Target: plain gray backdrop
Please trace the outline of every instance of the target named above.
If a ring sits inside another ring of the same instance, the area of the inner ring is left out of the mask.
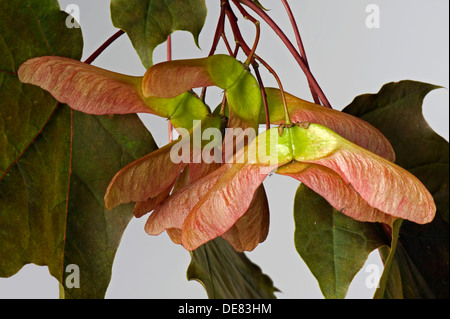
[[[377,93],[384,83],[408,79],[431,83],[445,87],[429,93],[424,102],[424,113],[431,126],[448,141],[449,129],[448,59],[449,55],[449,2],[445,0],[383,0],[375,1],[353,0],[290,0],[290,4],[298,22],[312,71],[334,108],[341,109],[350,103],[355,96],[366,93]],[[145,218],[132,220],[125,232],[114,262],[112,279],[105,298],[206,298],[206,293],[199,283],[186,281],[186,270],[190,261],[189,253],[180,246],[173,244],[165,233],[156,237],[148,236],[144,231]],[[273,279],[275,285],[281,292],[276,294],[278,298],[323,298],[316,280],[296,252],[293,241],[294,228],[292,207],[295,192],[299,183],[291,178],[273,175],[264,182],[268,194],[271,211],[271,224],[268,239],[247,256]],[[262,22],[262,37],[257,53],[273,66],[281,78],[286,91],[307,100],[311,100],[309,89],[302,71],[274,33]],[[65,9],[70,4],[76,4],[80,10],[80,20],[85,42],[83,59],[87,58],[92,52],[117,30],[112,24],[109,12],[109,0],[60,0],[61,9]],[[0,278],[0,298],[58,298],[58,282],[50,276],[46,267],[28,265],[12,278]],[[201,57],[208,55],[219,11],[219,0],[207,0],[208,16],[199,41],[200,49],[196,47],[190,33],[178,31],[173,34],[173,59]],[[127,36],[123,35],[92,64],[106,69],[131,75],[143,75],[145,71]],[[369,256],[365,265],[350,286],[347,298],[371,298],[376,289],[365,284],[374,266],[382,270],[382,265],[377,251]],[[276,0],[261,0],[271,16],[295,43],[292,31],[281,1]],[[168,142],[166,120],[149,115],[141,117],[160,146]],[[380,28],[370,29],[366,27],[366,6],[376,4],[380,9]],[[248,43],[253,43],[255,28],[250,22],[240,19],[240,24]],[[163,43],[154,52],[154,63],[166,60],[166,47]],[[210,89],[207,102],[217,106],[221,99],[220,90]],[[274,79],[261,67],[265,85],[276,87]],[[224,46],[220,45],[217,52],[226,53]]]

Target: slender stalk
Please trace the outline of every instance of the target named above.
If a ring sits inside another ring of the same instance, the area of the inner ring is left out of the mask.
[[[246,55],[250,54],[251,50],[244,40],[237,23],[237,18],[232,10],[228,8],[226,13],[232,29],[234,35],[237,42],[243,50]],[[289,113],[285,96],[284,90],[280,79],[274,70],[270,66],[267,62],[255,54],[254,57],[262,64],[267,68],[269,72],[273,75],[277,82],[281,92],[282,99],[285,115],[285,124],[291,125],[292,124]],[[267,112],[268,114],[268,109]]]
[[[226,96],[226,92],[223,92],[223,97],[221,106],[220,110],[219,115],[224,116],[225,116],[225,113],[226,99],[227,101]]]
[[[240,48],[241,47],[239,42],[236,42],[236,44],[235,49],[233,53],[233,57],[236,58]]]
[[[232,50],[228,40],[226,37],[225,33],[222,33],[221,37],[224,42],[228,52],[231,57],[232,55],[235,59],[237,55],[240,47],[239,43],[236,43],[236,45],[234,51]],[[224,92],[221,108],[219,113],[221,116],[225,116],[225,112],[226,100],[227,100],[226,96],[226,92]]]
[[[251,51],[250,52],[245,62],[246,66],[250,65],[254,58],[256,49],[258,45],[260,37],[260,25],[259,21],[255,21],[254,23],[256,28],[256,32],[255,41]]]
[[[241,47],[246,55],[250,54],[251,49],[250,48],[246,43],[240,31],[239,27],[237,23],[238,19],[234,13],[231,9],[227,8],[226,13],[228,19],[230,23],[235,40]]]
[[[222,37],[223,42],[224,42],[226,47],[229,54],[230,55],[234,55],[234,53],[225,35],[225,33],[222,33],[221,37]]]
[[[304,60],[307,67],[308,66],[309,68],[309,65],[306,54],[303,44],[295,18],[289,5],[287,1],[288,0],[281,0],[284,6],[290,20],[296,38],[297,44],[299,48],[300,53]]]
[[[265,89],[259,70],[259,66],[257,62],[253,62],[252,65],[255,72],[256,77],[260,87],[263,100],[263,102],[265,113],[265,118],[266,130],[270,130],[270,117],[269,112],[267,99],[267,95]]]
[[[288,0],[281,0],[284,6],[290,20],[296,39],[300,54],[303,58],[306,66],[310,71],[309,65],[303,43],[300,34],[299,29],[294,16],[290,7],[287,1]],[[320,104],[320,101],[317,92],[315,92],[311,84],[308,80],[312,96],[316,104]]]
[[[215,34],[214,36],[212,45],[208,56],[210,56],[214,54],[217,47],[219,41],[221,37],[224,32],[225,14],[225,12],[227,4],[226,2],[221,2],[221,10],[219,15],[219,19],[216,27]]]
[[[250,65],[253,60],[254,55],[260,38],[260,22],[253,17],[249,14],[248,13],[237,0],[232,0],[244,18],[245,19],[249,20],[255,25],[256,29],[255,41],[253,46],[250,52],[249,53],[245,63],[247,66]]]
[[[240,2],[244,4],[250,8],[262,18],[273,30],[279,37],[291,53],[305,74],[314,91],[318,94],[319,98],[325,106],[331,108],[330,104],[324,93],[313,75],[305,63],[305,61],[298,51],[295,48],[289,39],[274,21],[268,16],[264,10],[263,10],[251,0],[240,0]]]
[[[205,100],[207,87],[203,87],[200,95],[199,98],[204,104],[205,102]]]
[[[172,59],[172,41],[171,36],[170,34],[167,38],[167,61],[171,61]]]
[[[106,41],[84,61],[84,63],[91,64],[102,52],[118,38],[123,34],[126,33],[122,30],[119,30],[114,34]]]
[[[233,50],[232,51],[231,46],[228,41],[225,34],[223,32],[222,37],[222,38],[224,42],[228,52],[231,57],[232,55],[235,59],[237,56],[238,52],[240,48],[240,46],[239,42],[236,41],[235,49]]]
[[[276,72],[274,70],[270,65],[257,55],[255,53],[255,58],[263,64],[267,69],[274,77],[277,82],[281,92],[282,101],[284,109],[285,117],[285,124],[287,125],[291,125],[292,123],[290,119],[290,116],[285,95],[285,94],[282,83]]]
[[[221,9],[213,40],[210,51],[208,55],[208,56],[212,56],[215,52],[221,36],[224,32],[225,12],[227,3],[224,1],[222,2],[221,3]],[[205,103],[205,99],[207,87],[203,87],[199,98]]]
[[[172,59],[172,42],[171,35],[169,35],[167,39],[167,61],[171,61]],[[169,143],[173,141],[173,126],[169,118],[168,123],[168,135]]]

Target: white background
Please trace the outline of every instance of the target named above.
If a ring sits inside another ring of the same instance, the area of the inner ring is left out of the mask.
[[[299,25],[312,71],[334,108],[341,109],[350,103],[356,95],[378,92],[382,85],[389,82],[410,79],[449,87],[448,72],[449,43],[448,39],[449,5],[448,0],[397,0],[393,1],[333,0],[291,0],[290,4]],[[171,242],[165,233],[157,237],[150,237],[143,231],[145,218],[132,220],[125,232],[114,262],[112,279],[106,295],[107,298],[206,298],[206,293],[199,283],[186,281],[186,270],[190,261],[189,253]],[[294,228],[292,206],[298,182],[290,178],[273,175],[264,182],[268,194],[271,211],[271,224],[268,239],[247,256],[270,276],[281,293],[277,293],[277,298],[323,298],[316,280],[296,252],[293,241]],[[305,77],[282,43],[262,21],[262,38],[257,52],[278,72],[286,91],[305,99],[311,100]],[[85,41],[83,59],[87,58],[92,52],[117,30],[112,25],[109,13],[109,0],[60,0],[61,8],[74,3],[80,7],[80,21]],[[0,278],[0,298],[58,298],[58,282],[49,275],[46,267],[27,265],[16,275],[8,279]],[[189,33],[177,31],[173,36],[173,59],[200,57],[208,55],[219,11],[219,0],[206,0],[208,7],[208,17],[200,38],[200,50],[195,46]],[[143,75],[145,71],[127,36],[122,36],[92,64],[114,71],[132,75]],[[429,93],[424,102],[424,113],[431,126],[448,141],[449,129],[448,119],[449,95],[447,89],[440,89]],[[366,286],[368,264],[373,264],[382,267],[378,253],[374,251],[350,287],[347,298],[371,298],[375,289]],[[270,9],[269,14],[295,43],[288,19],[280,0],[261,0],[262,5]],[[160,146],[167,143],[167,125],[165,120],[145,114],[143,120]],[[367,15],[365,8],[372,2],[380,7],[380,29],[367,29],[365,22]],[[250,22],[239,19],[243,32],[249,44],[253,43],[254,27]],[[166,48],[164,44],[155,49],[154,63],[165,60]],[[220,91],[209,90],[208,102],[216,106],[221,100]],[[275,86],[277,82],[261,67],[266,86]],[[220,46],[218,52],[225,53],[224,47]],[[232,32],[228,32],[232,43]]]

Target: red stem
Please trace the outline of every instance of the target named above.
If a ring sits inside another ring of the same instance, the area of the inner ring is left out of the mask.
[[[288,0],[281,0],[285,8],[291,23],[296,39],[300,54],[303,58],[305,62],[306,67],[310,70],[309,65],[307,58],[306,51],[305,51],[298,27],[294,16],[290,7],[287,1]],[[316,104],[320,104],[320,101],[318,95],[314,90],[310,82],[309,83],[309,84],[312,96]]]
[[[122,30],[119,30],[114,34],[106,41],[93,53],[84,61],[84,63],[91,64],[102,52],[118,38],[123,34],[126,33]]]
[[[167,61],[171,61],[172,59],[172,46],[171,35],[169,35],[167,39]]]
[[[240,44],[238,43],[236,43],[235,49],[233,53],[233,57],[236,58],[239,50],[240,48]]]
[[[250,47],[247,45],[241,33],[237,23],[237,18],[234,13],[230,8],[227,8],[226,13],[228,19],[230,23],[232,30],[232,31],[237,42],[243,50],[246,55],[248,55],[251,51]]]
[[[255,54],[255,58],[262,63],[275,78],[277,82],[281,92],[282,101],[284,109],[285,117],[285,124],[289,124],[288,125],[292,124],[290,118],[289,112],[286,99],[285,94],[282,83],[280,79],[272,67],[266,62],[261,58]]]
[[[240,12],[242,16],[246,19],[249,19],[252,23],[256,23],[257,20],[255,18],[248,14],[248,13],[237,0],[232,0],[232,1],[236,6]]]
[[[299,31],[295,18],[289,5],[287,1],[288,0],[281,0],[285,8],[293,28],[296,39],[300,52],[300,53],[303,58],[305,62],[306,66],[310,67],[309,66],[306,54],[301,37]]]
[[[221,5],[221,9],[218,22],[217,25],[211,48],[209,53],[208,56],[212,56],[215,52],[217,48],[218,43],[222,34],[224,33],[225,13],[226,8],[224,7],[227,5],[226,2],[222,2]],[[207,87],[203,87],[199,98],[205,103],[205,99]]]
[[[248,57],[245,63],[245,64],[249,65],[253,60],[253,57],[255,53],[258,42],[259,44],[260,32],[260,24],[258,20],[257,20],[248,13],[237,0],[232,0],[240,12],[244,19],[250,20],[254,25],[255,23],[256,31],[256,39],[254,44],[253,47],[250,52],[246,53]],[[236,20],[237,22],[237,17]]]
[[[248,55],[250,54],[251,50],[243,38],[237,23],[237,18],[234,13],[229,7],[226,12],[234,35],[237,41],[242,48],[245,54]],[[280,79],[274,70],[270,66],[270,65],[261,58],[254,53],[254,57],[264,65],[268,70],[275,78],[279,86],[281,93],[283,104],[286,119],[285,120],[285,124],[291,124],[289,113],[285,96],[283,87]],[[268,114],[268,109],[266,109],[266,114]]]
[[[226,47],[229,54],[230,55],[234,56],[234,53],[225,35],[225,33],[222,33],[221,35],[223,42],[224,42]]]
[[[307,66],[303,58],[295,48],[288,38],[275,22],[257,5],[253,1],[249,0],[240,0],[240,2],[244,4],[250,8],[262,18],[273,30],[280,38],[291,53],[305,74],[314,91],[315,91],[325,106],[331,108],[330,104],[324,93],[313,75]]]
[[[213,42],[208,56],[210,56],[214,54],[221,36],[224,32],[225,14],[225,8],[226,4],[224,1],[221,5],[221,10],[219,16],[219,18],[215,33],[213,40]]]
[[[172,59],[172,46],[171,35],[169,35],[167,39],[167,61],[171,61]],[[173,126],[169,119],[168,124],[168,135],[169,143],[173,141]]]
[[[257,44],[258,44],[260,36],[260,22],[257,20],[246,11],[240,3],[240,2],[236,0],[232,0],[244,18],[250,20],[254,25],[255,23],[256,31],[256,39],[253,47],[251,51],[247,54],[248,56],[246,63],[248,65],[249,63],[254,61],[253,57],[255,53]]]
[[[263,100],[263,102],[265,113],[266,130],[270,130],[270,117],[269,112],[267,99],[267,95],[265,89],[259,70],[259,65],[255,62],[253,62],[252,65],[254,69],[256,77],[260,87]]]

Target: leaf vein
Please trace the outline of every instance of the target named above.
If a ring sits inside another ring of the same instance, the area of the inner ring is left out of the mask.
[[[42,25],[40,21],[37,17],[35,12],[30,3],[29,0],[27,0],[28,6],[30,9],[37,22],[40,29],[42,35],[46,44],[52,55],[54,55],[53,51],[50,46],[43,30]]]

